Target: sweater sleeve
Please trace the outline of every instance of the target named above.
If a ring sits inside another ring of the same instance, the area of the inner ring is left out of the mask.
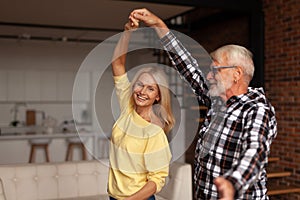
[[[130,83],[127,76],[127,73],[124,74],[120,76],[115,76],[113,77],[115,85],[116,93],[120,107],[121,111],[123,111],[129,104],[129,102],[131,94],[130,87]]]
[[[165,180],[168,175],[169,171],[169,166],[171,158],[171,154],[168,142],[165,134],[162,129],[159,133],[154,135],[149,138],[145,151],[144,157],[146,169],[147,169],[148,173],[147,177],[148,181],[152,181],[156,183],[157,188],[156,192],[159,192],[165,184]]]

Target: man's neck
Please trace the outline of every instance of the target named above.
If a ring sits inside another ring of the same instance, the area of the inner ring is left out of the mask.
[[[239,85],[238,86],[234,86],[226,91],[226,95],[221,95],[221,97],[225,102],[233,96],[237,96],[247,93],[248,89],[248,87]]]

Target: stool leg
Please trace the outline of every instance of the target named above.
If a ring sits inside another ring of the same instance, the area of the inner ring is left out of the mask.
[[[29,163],[31,163],[35,162],[36,152],[36,151],[38,148],[42,148],[44,150],[46,162],[50,162],[49,156],[48,145],[49,144],[31,144],[31,148],[30,153]]]
[[[80,148],[81,146],[82,154],[82,159],[85,160],[87,159],[87,156],[85,147],[83,143],[81,143]]]
[[[72,160],[73,156],[73,144],[71,143],[69,143],[67,149],[66,161],[68,161]]]
[[[72,144],[70,144],[70,150],[69,159],[70,161],[73,160],[73,153],[74,145]]]
[[[45,148],[46,162],[50,162],[49,156],[48,145],[47,143],[44,148]]]
[[[35,152],[35,145],[31,145],[30,155],[29,162],[30,163],[34,162]]]
[[[66,157],[65,160],[66,161],[70,160],[69,159],[70,149],[70,144],[68,144]]]
[[[73,160],[73,155],[74,147],[78,148],[78,146],[81,150],[82,154],[82,160],[87,160],[87,153],[85,147],[83,143],[77,144],[79,143],[69,143],[67,149],[66,159],[64,160],[68,161]]]

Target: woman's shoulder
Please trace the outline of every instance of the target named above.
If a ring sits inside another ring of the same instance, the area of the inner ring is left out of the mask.
[[[164,128],[164,124],[162,122],[159,117],[155,116],[156,117],[152,117],[151,122],[153,124],[158,126],[163,129]]]

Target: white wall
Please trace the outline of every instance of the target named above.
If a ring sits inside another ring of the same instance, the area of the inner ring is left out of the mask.
[[[45,41],[19,40],[8,40],[0,39],[0,70],[13,70],[52,71],[60,72],[65,71],[76,72],[89,54],[97,44],[93,44],[69,42]],[[114,110],[118,107],[115,102],[111,100],[112,92],[114,87],[113,85],[111,69],[107,66],[102,66],[102,63],[96,63],[96,67],[102,68],[106,69],[97,84],[96,80],[100,77],[95,77],[95,73],[91,70],[91,90],[96,89],[95,97],[91,91],[91,97],[89,107],[90,111],[95,103],[95,113],[89,113],[93,118],[92,120],[94,128],[98,120],[103,131],[109,136],[111,128],[115,120],[112,113],[112,109]],[[26,109],[44,110],[46,114],[51,116],[57,119],[59,123],[65,120],[70,120],[72,117],[72,106],[71,101],[66,101],[62,102],[58,101],[32,102],[27,103],[27,107],[20,107],[18,118],[21,121],[25,121],[25,113]],[[153,52],[150,50],[144,50],[136,53],[131,53],[128,59],[128,65],[131,67],[141,64],[156,62],[156,58],[152,56]],[[12,142],[5,145],[2,143],[2,147],[11,147],[11,153],[6,156],[12,155],[24,156],[23,161],[27,159],[29,149],[28,144],[23,141],[22,144],[17,142]],[[0,126],[7,125],[12,121],[12,117],[11,108],[14,106],[14,102],[2,102],[0,104]],[[65,152],[65,143],[61,142],[56,144],[52,144],[56,152]],[[112,52],[108,50],[103,52],[102,56],[110,58]],[[54,160],[60,160],[61,156],[56,153]],[[27,149],[23,151],[19,151],[21,147]],[[6,160],[13,162],[11,158]],[[20,152],[25,154],[20,155]],[[17,146],[11,145],[16,144]]]
[[[76,43],[65,43],[61,42],[24,40],[20,41],[14,40],[2,40],[0,42],[0,70],[11,70],[24,72],[30,71],[57,72],[72,72],[76,73],[84,59],[88,54],[97,44]],[[59,124],[60,123],[65,120],[72,120],[72,105],[71,101],[52,101],[34,102],[26,102],[26,107],[22,106],[19,108],[18,117],[18,121],[25,121],[25,113],[27,109],[40,110],[57,119]],[[1,155],[1,164],[8,163],[18,163],[27,162],[29,158],[29,154],[30,146],[26,140],[20,141],[0,141]],[[50,157],[51,161],[63,161],[66,153],[66,142],[63,138],[57,140],[53,140],[50,146]],[[0,126],[7,126],[12,121],[13,117],[11,110],[15,103],[11,101],[0,101]],[[42,152],[38,152],[38,160],[42,160]],[[99,104],[100,107],[106,108],[108,106]],[[57,80],[53,80],[53,84],[55,84]],[[101,67],[101,62],[98,66]]]
[[[68,42],[21,40],[6,40],[0,39],[0,70],[18,70],[22,71],[27,70],[33,71],[35,70],[48,72],[52,71],[59,72],[72,71],[76,73],[81,65],[91,52],[98,44]],[[91,85],[92,89],[97,88],[96,90],[95,97],[91,94],[91,104],[95,103],[96,111],[96,115],[101,124],[105,132],[109,132],[114,120],[111,111],[111,107],[116,107],[116,104],[111,105],[111,97],[113,89],[114,88],[110,66],[102,66],[100,62],[97,67],[106,69],[97,84],[96,80],[100,77],[94,77],[93,67],[91,70],[93,80]],[[26,109],[44,110],[46,114],[55,117],[60,122],[71,119],[72,115],[72,106],[71,102],[52,102],[44,103],[35,102],[27,103],[27,107],[20,107],[20,111],[18,115],[20,121],[25,121],[25,113]],[[11,111],[14,102],[5,103],[0,101],[0,126],[7,125],[12,121],[12,115]],[[129,56],[128,63],[130,66],[134,66],[139,63],[152,62],[156,62],[156,58],[152,57],[152,51],[146,50],[141,54]],[[113,43],[112,46],[108,48],[107,52],[102,52],[108,55],[101,55],[101,57],[111,57],[111,51],[108,50],[113,48]],[[55,80],[53,80],[53,84],[55,84]]]
[[[19,70],[29,70],[33,71],[36,70],[41,71],[45,70],[46,72],[51,71],[71,71],[76,72],[84,59],[89,52],[96,44],[68,43],[47,41],[17,40],[2,40],[0,42],[0,69]],[[37,102],[32,104],[27,104],[27,108],[21,107],[19,112],[20,120],[25,121],[25,109],[29,109],[44,110],[48,114],[56,118],[60,121],[64,120],[71,119],[72,115],[71,108],[71,103],[62,102],[64,103],[57,102],[47,103],[39,103]],[[0,105],[0,110],[1,114],[0,119],[0,124],[3,125],[9,123],[12,119],[10,111],[14,102],[6,103],[1,102]],[[53,83],[57,82],[53,79]]]
[[[61,70],[62,69],[77,70],[85,57],[96,44],[79,43],[71,42],[44,41],[24,40],[10,40],[0,39],[0,57],[1,69],[5,68],[12,69],[20,69],[24,68],[29,69],[57,69]]]

